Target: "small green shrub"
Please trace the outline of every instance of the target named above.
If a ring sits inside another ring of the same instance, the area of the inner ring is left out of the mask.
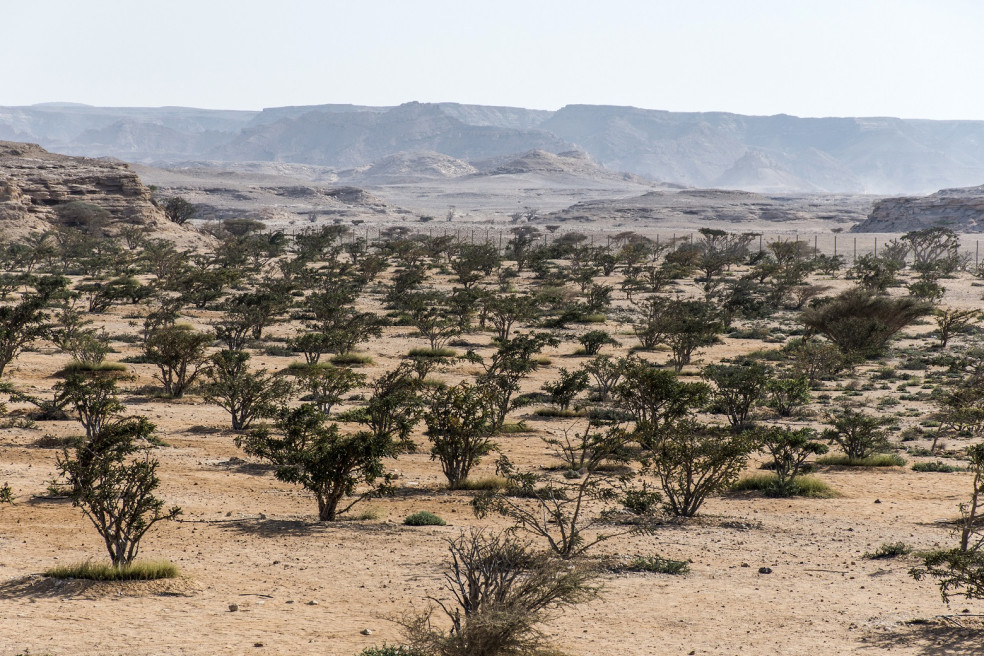
[[[743,476],[729,489],[733,492],[750,491],[757,491],[771,497],[789,497],[796,496],[812,498],[833,498],[839,495],[827,483],[815,477],[802,475],[798,476],[785,486],[780,486],[777,475],[769,473],[761,473]]]
[[[348,353],[344,354],[336,354],[330,358],[330,362],[335,365],[355,367],[372,364],[373,360],[369,355],[356,353]]]
[[[675,560],[658,556],[638,557],[632,560],[628,566],[629,570],[636,571],[674,575],[683,575],[689,573],[689,563],[686,561]]]
[[[13,492],[8,483],[4,483],[2,487],[0,487],[0,504],[4,503],[9,504],[13,504]]]
[[[949,473],[965,471],[965,468],[945,463],[942,461],[938,460],[934,462],[929,462],[915,463],[911,466],[913,471],[922,472],[930,472]]]
[[[905,459],[896,454],[877,454],[862,458],[854,458],[841,454],[818,457],[815,462],[820,465],[835,466],[860,467],[882,467],[905,466]]]
[[[876,551],[863,553],[863,557],[867,559],[884,559],[893,558],[906,555],[912,552],[912,548],[901,541],[893,543],[883,543]]]
[[[497,433],[504,434],[513,434],[530,432],[530,429],[525,422],[520,421],[515,423],[507,422],[502,424]]]
[[[474,479],[468,478],[464,480],[458,485],[458,489],[473,491],[489,491],[504,490],[509,488],[513,485],[506,478],[499,476],[488,476]]]
[[[420,511],[406,517],[403,524],[410,526],[445,526],[447,522],[437,515],[428,511]]]
[[[449,358],[454,357],[458,354],[456,351],[450,348],[413,348],[408,353],[408,358]]]
[[[358,656],[427,656],[424,652],[405,646],[389,646],[384,643],[381,647],[369,647],[360,652]]]
[[[178,569],[174,564],[167,561],[142,561],[123,566],[114,566],[104,563],[94,563],[87,561],[82,563],[54,567],[44,572],[44,576],[62,579],[83,579],[101,581],[154,580],[166,578],[175,578],[178,574]]]

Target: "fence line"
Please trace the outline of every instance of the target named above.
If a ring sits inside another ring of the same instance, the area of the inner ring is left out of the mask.
[[[852,264],[857,258],[867,254],[878,254],[878,250],[904,233],[823,233],[791,232],[787,233],[754,233],[759,238],[749,247],[764,251],[770,243],[797,241],[813,248],[814,255],[841,255],[848,264]],[[536,240],[545,245],[549,245],[569,234],[583,234],[586,238],[586,243],[594,246],[611,245],[619,234],[634,233],[651,239],[657,243],[692,242],[701,238],[698,231],[623,231],[541,230]],[[472,244],[493,243],[503,252],[509,240],[513,238],[512,227],[506,228],[459,225],[455,226],[412,226],[409,234],[422,234],[430,237],[451,236]],[[370,243],[377,240],[390,229],[403,226],[385,226],[365,224],[351,227],[349,233],[342,238],[342,242],[351,242],[361,238]],[[968,258],[972,257],[976,268],[980,263],[980,236],[973,234],[960,234],[959,252]],[[290,237],[303,236],[303,231],[290,230]]]

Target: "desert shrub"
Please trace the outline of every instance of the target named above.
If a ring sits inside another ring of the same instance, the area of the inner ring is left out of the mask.
[[[937,334],[940,341],[941,348],[946,348],[952,336],[965,330],[976,322],[980,315],[980,310],[963,310],[948,308],[938,308],[934,313],[934,317],[937,327]]]
[[[5,482],[0,488],[0,504],[13,504],[14,500],[13,491],[9,484]]]
[[[294,363],[287,368],[286,373],[297,378],[301,386],[309,392],[311,401],[326,415],[330,415],[333,407],[342,401],[344,395],[365,382],[365,376],[344,367],[338,367],[324,363],[310,364]]]
[[[632,415],[636,424],[635,437],[641,440],[654,440],[663,427],[690,415],[706,403],[711,389],[704,383],[682,383],[674,373],[637,358],[627,358],[622,364],[622,378],[613,391],[619,407]]]
[[[891,446],[884,428],[892,421],[888,418],[876,417],[849,407],[843,407],[833,413],[827,415],[826,423],[832,427],[825,430],[822,437],[832,443],[836,443],[844,452],[847,458],[853,461],[859,461],[881,452],[888,450]]]
[[[824,336],[839,347],[845,355],[869,358],[875,358],[882,354],[888,343],[896,333],[931,311],[931,305],[911,298],[894,298],[878,295],[859,288],[846,291],[828,302],[806,310],[800,316],[800,321],[809,329]]]
[[[911,569],[910,573],[917,581],[929,576],[937,580],[943,600],[948,603],[951,596],[956,595],[968,598],[984,598],[984,534],[980,517],[981,505],[984,501],[984,444],[977,444],[968,449],[970,468],[973,473],[972,489],[969,503],[960,504],[960,517],[957,523],[959,534],[959,545],[954,549],[933,551],[923,557],[923,566]]]
[[[174,578],[178,576],[178,568],[168,561],[138,561],[123,565],[111,565],[87,561],[79,564],[57,566],[44,571],[43,576],[61,579],[83,579],[99,581],[115,581],[154,580],[168,578]]]
[[[338,366],[342,366],[357,367],[365,365],[371,365],[374,361],[370,355],[350,352],[349,353],[337,354],[333,355],[330,359],[331,363]]]
[[[404,520],[404,524],[410,526],[442,526],[446,525],[446,521],[437,515],[428,511],[419,511],[408,516]]]
[[[749,415],[752,407],[762,396],[771,372],[763,363],[753,360],[743,360],[733,364],[723,364],[709,365],[703,369],[703,377],[714,384],[712,395],[712,410],[725,414],[734,429],[738,430],[749,424]]]
[[[620,346],[620,342],[616,340],[604,330],[592,330],[579,337],[578,340],[582,345],[585,355],[592,356],[596,356],[604,345]]]
[[[390,646],[385,644],[379,647],[370,647],[359,652],[358,656],[430,656],[426,653],[408,646]]]
[[[753,441],[744,433],[738,434],[720,427],[702,424],[692,419],[687,419],[664,428],[657,441],[645,445],[650,463],[649,468],[659,479],[662,490],[666,498],[665,509],[676,516],[690,517],[696,514],[708,496],[727,488],[737,477],[754,447]]]
[[[811,388],[816,387],[821,381],[832,377],[847,367],[849,363],[838,347],[833,344],[814,340],[794,340],[782,350],[790,356],[792,371],[796,377],[805,377],[808,381]]]
[[[807,377],[791,377],[781,376],[767,380],[765,385],[766,405],[771,408],[781,417],[790,417],[796,409],[808,403],[810,399],[810,384]]]
[[[884,543],[877,548],[874,552],[867,552],[862,555],[867,559],[882,559],[895,558],[901,556],[907,555],[912,552],[912,548],[903,542],[897,542],[893,543]]]
[[[180,398],[188,388],[204,370],[208,362],[206,350],[212,339],[212,334],[195,331],[191,326],[183,324],[173,324],[159,327],[148,334],[145,350],[145,358],[159,368],[159,374],[155,374],[155,378],[163,384],[165,393],[175,398]]]
[[[274,464],[276,477],[285,482],[300,484],[316,496],[320,521],[333,521],[360,501],[372,496],[389,482],[382,460],[414,450],[410,434],[418,418],[420,402],[417,396],[417,385],[405,368],[400,367],[379,377],[374,383],[372,396],[365,406],[352,413],[352,418],[364,424],[365,429],[349,434],[342,434],[335,423],[327,423],[327,416],[310,403],[294,408],[281,408],[276,417],[275,428],[280,435],[275,435],[269,426],[263,425],[236,439],[236,444],[250,454],[267,460]],[[373,487],[379,481],[381,485],[357,497],[345,507],[338,508],[343,498],[353,495],[358,484],[363,482]]]
[[[432,621],[433,610],[403,621],[405,633],[411,646],[433,656],[499,656],[535,653],[545,638],[538,627],[551,612],[589,600],[597,594],[597,589],[590,585],[595,573],[580,565],[574,565],[535,552],[506,533],[495,534],[472,531],[448,542],[452,561],[445,577],[445,590],[451,599],[435,601],[441,612],[451,623],[450,630],[437,629]]]
[[[562,367],[559,372],[559,378],[554,381],[548,381],[542,385],[542,389],[550,395],[551,401],[557,405],[563,411],[567,410],[576,396],[588,387],[588,373],[582,369],[571,372]]]
[[[85,430],[87,439],[95,437],[105,425],[123,412],[125,408],[117,397],[117,380],[123,376],[116,371],[105,374],[98,372],[85,372],[71,371],[65,380],[56,384],[55,388],[66,404],[74,408],[76,416]]]
[[[827,483],[813,476],[799,475],[793,481],[780,485],[777,475],[770,473],[744,475],[728,488],[731,492],[754,491],[762,492],[765,496],[785,498],[795,496],[813,498],[831,498],[839,496]]]
[[[250,371],[248,364],[250,355],[244,351],[224,350],[210,357],[211,364],[206,373],[207,380],[201,386],[201,392],[206,402],[218,404],[230,413],[232,430],[246,430],[259,417],[270,414],[290,396],[291,384],[278,375],[268,375],[266,370]]]
[[[951,473],[965,471],[965,468],[958,466],[948,464],[938,460],[934,462],[927,462],[915,463],[911,466],[913,471],[922,472],[945,473]]]
[[[629,460],[628,444],[629,440],[626,432],[617,426],[604,426],[592,421],[587,421],[582,431],[578,431],[572,426],[561,431],[561,437],[546,437],[542,438],[546,444],[550,445],[563,462],[567,470],[576,472],[587,471],[595,471],[605,463],[621,463]]]
[[[689,573],[690,569],[687,561],[676,560],[657,556],[638,557],[629,562],[627,569],[634,571],[673,575],[684,575]]]
[[[74,506],[81,508],[103,539],[114,567],[131,564],[138,555],[141,539],[158,522],[176,518],[182,512],[175,506],[165,510],[165,503],[153,495],[160,483],[157,475],[158,461],[150,456],[147,448],[138,445],[138,440],[146,441],[154,432],[154,425],[142,418],[121,420],[105,425],[90,440],[78,440],[73,449],[66,449],[56,462],[62,475],[67,479],[69,494]]]
[[[197,215],[197,210],[193,204],[181,197],[169,197],[160,202],[160,206],[164,212],[167,219],[179,225],[183,225],[193,218]]]
[[[423,417],[427,427],[426,434],[432,441],[431,458],[439,461],[451,489],[457,489],[475,465],[486,455],[496,448],[491,439],[493,428],[491,401],[487,393],[481,387],[475,387],[463,382],[456,386],[437,388],[426,399],[427,408]]]
[[[23,293],[17,303],[0,306],[0,376],[15,357],[35,340],[48,334],[50,329],[47,323],[46,309],[56,296],[62,292],[66,283],[64,279],[56,277],[44,277],[35,282],[35,291]]]
[[[772,426],[755,431],[753,438],[771,458],[776,478],[776,484],[771,493],[775,496],[785,496],[787,492],[791,494],[795,492],[795,482],[809,456],[826,454],[828,446],[816,441],[817,432],[809,428],[795,429],[779,426]]]
[[[575,559],[597,544],[615,536],[610,533],[588,533],[604,522],[604,512],[592,513],[588,510],[593,502],[606,505],[615,500],[616,492],[613,484],[598,477],[594,471],[589,470],[577,479],[560,481],[548,480],[540,472],[519,472],[506,457],[501,456],[497,465],[497,471],[511,483],[506,490],[484,492],[473,499],[473,509],[479,518],[492,514],[497,514],[512,520],[520,530],[545,540],[551,553],[565,560]]]
[[[905,466],[905,459],[896,454],[875,454],[860,458],[853,458],[844,454],[820,456],[815,462],[819,465],[855,467],[886,467]]]

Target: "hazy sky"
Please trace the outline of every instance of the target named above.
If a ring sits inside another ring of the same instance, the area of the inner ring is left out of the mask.
[[[391,105],[411,101],[445,101],[551,109],[574,103],[625,105],[679,111],[727,111],[749,114],[984,119],[984,2],[977,0],[495,0],[480,2],[472,0],[193,0],[0,0],[4,31],[0,44],[0,106],[62,101],[108,106],[188,106],[237,109],[328,103]]]

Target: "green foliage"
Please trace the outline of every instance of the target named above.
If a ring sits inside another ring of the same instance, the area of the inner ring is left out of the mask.
[[[823,439],[836,444],[843,450],[846,457],[852,461],[861,461],[877,453],[887,451],[891,446],[884,428],[892,422],[887,418],[873,416],[849,407],[843,407],[827,416],[826,423],[832,427],[827,429],[822,434]]]
[[[163,200],[160,205],[167,219],[179,225],[184,225],[197,214],[197,210],[195,206],[182,197],[170,197]]]
[[[907,555],[912,552],[912,548],[903,542],[896,542],[894,543],[884,543],[877,548],[874,552],[867,552],[862,555],[867,559],[887,559]]]
[[[805,310],[800,316],[800,321],[809,329],[826,337],[839,347],[844,354],[850,357],[874,358],[880,356],[894,335],[920,317],[930,313],[931,305],[911,298],[894,298],[877,295],[859,288],[854,288],[819,306]]]
[[[759,361],[746,359],[733,364],[723,364],[709,365],[703,369],[703,377],[714,384],[712,396],[713,409],[726,415],[733,428],[738,430],[749,424],[749,414],[752,407],[762,396],[767,384],[771,382],[770,378],[771,370]]]
[[[912,466],[912,470],[917,472],[946,473],[951,473],[965,471],[965,468],[958,466],[945,463],[942,461],[938,460],[934,462],[926,462],[914,463]]]
[[[232,430],[247,430],[257,418],[270,414],[289,397],[291,390],[289,382],[277,375],[270,375],[264,370],[250,371],[248,363],[250,355],[244,351],[224,350],[213,355],[210,359],[211,363],[206,372],[207,379],[201,386],[201,392],[206,402],[218,404],[230,413]]]
[[[771,426],[755,431],[753,438],[772,459],[776,480],[776,485],[773,491],[774,496],[784,496],[795,491],[795,480],[802,470],[807,458],[814,455],[824,455],[828,450],[828,446],[816,441],[817,432],[809,428],[794,429],[780,426]]]
[[[89,440],[78,440],[72,450],[66,449],[57,461],[58,469],[67,479],[70,497],[74,505],[81,508],[103,539],[114,566],[129,565],[138,556],[141,539],[158,522],[176,518],[181,512],[177,506],[166,509],[164,502],[153,495],[160,483],[157,475],[158,461],[150,456],[147,448],[138,446],[138,440],[146,440],[153,434],[154,426],[144,418],[122,420],[103,425],[98,433]]]
[[[616,346],[620,346],[620,342],[616,340],[604,330],[592,330],[579,337],[578,340],[584,348],[584,355],[593,356],[597,355],[601,348],[606,345]]]
[[[531,550],[529,546],[518,542],[507,533],[493,534],[473,532],[448,541],[452,560],[445,576],[445,590],[449,599],[433,599],[450,624],[449,630],[437,628],[438,623],[432,621],[433,609],[402,621],[410,645],[433,656],[498,656],[536,653],[543,640],[539,625],[553,612],[593,598],[598,590],[589,584],[596,574],[583,566],[562,561]]]
[[[744,433],[735,433],[724,428],[702,424],[692,419],[686,419],[666,427],[659,435],[657,439],[646,444],[649,470],[657,476],[666,499],[666,510],[676,516],[690,517],[696,514],[708,496],[725,489],[736,480],[754,446],[753,441]]]
[[[439,388],[433,391],[427,399],[427,409],[423,417],[427,427],[426,434],[432,441],[431,460],[438,459],[451,489],[457,489],[467,477],[473,466],[479,463],[482,457],[496,449],[491,440],[493,425],[491,400],[485,390],[463,382],[456,386]]]
[[[550,395],[551,401],[557,405],[563,412],[568,409],[576,396],[588,387],[588,373],[581,369],[571,372],[564,368],[560,368],[558,380],[545,382],[541,388]]]
[[[799,475],[794,480],[783,485],[779,484],[777,475],[770,473],[761,473],[743,476],[730,486],[729,490],[734,492],[745,491],[756,491],[763,492],[766,496],[783,498],[795,496],[813,498],[831,498],[839,496],[827,483],[813,476]]]
[[[82,579],[100,581],[114,581],[155,580],[169,578],[174,578],[178,576],[178,568],[168,561],[138,561],[122,565],[111,565],[103,563],[94,563],[88,561],[71,565],[62,565],[51,568],[42,573],[46,577],[62,579]]]
[[[35,340],[50,334],[47,322],[46,308],[65,288],[66,280],[56,277],[45,277],[37,280],[34,291],[22,294],[20,299],[16,304],[0,306],[0,376],[2,376],[6,367],[21,351]]]
[[[419,511],[408,516],[404,520],[404,524],[410,526],[442,526],[446,525],[446,521],[437,515],[428,511]]]
[[[365,382],[367,376],[355,372],[350,369],[323,363],[313,364],[304,364],[296,363],[287,368],[286,373],[297,378],[301,386],[310,393],[311,400],[324,415],[330,415],[332,408],[342,401],[344,395]]]
[[[875,454],[861,458],[855,458],[845,455],[828,455],[817,458],[816,463],[819,465],[852,467],[886,467],[905,466],[905,459],[896,454]]]
[[[275,427],[280,435],[275,435],[269,426],[260,426],[235,440],[248,454],[268,460],[276,466],[275,474],[280,481],[299,484],[314,494],[318,503],[320,521],[331,521],[377,490],[361,495],[346,507],[339,509],[341,499],[354,494],[358,485],[363,482],[371,486],[381,481],[383,485],[388,483],[382,460],[411,451],[414,447],[409,435],[420,413],[416,382],[409,378],[405,369],[399,368],[382,376],[375,381],[373,395],[357,415],[366,428],[351,434],[340,433],[337,423],[327,423],[327,416],[314,405],[307,403],[295,408],[282,408],[277,414]]]
[[[641,441],[655,441],[664,427],[694,413],[707,402],[711,389],[704,383],[682,383],[674,373],[637,358],[627,358],[621,363],[622,374],[620,382],[614,387],[614,395],[619,406],[632,415],[636,423],[634,437]]]
[[[661,574],[676,575],[684,575],[690,573],[689,562],[666,558],[656,555],[657,556],[636,557],[628,565],[627,569],[635,571]]]
[[[770,379],[765,383],[766,404],[771,408],[781,417],[789,417],[798,408],[810,402],[810,384],[807,377],[788,377],[782,376]]]
[[[180,398],[208,364],[206,350],[213,338],[212,334],[195,331],[191,326],[183,324],[173,324],[159,327],[148,334],[145,350],[145,358],[159,368],[159,374],[155,374],[155,378],[163,384],[165,393],[175,398]]]

